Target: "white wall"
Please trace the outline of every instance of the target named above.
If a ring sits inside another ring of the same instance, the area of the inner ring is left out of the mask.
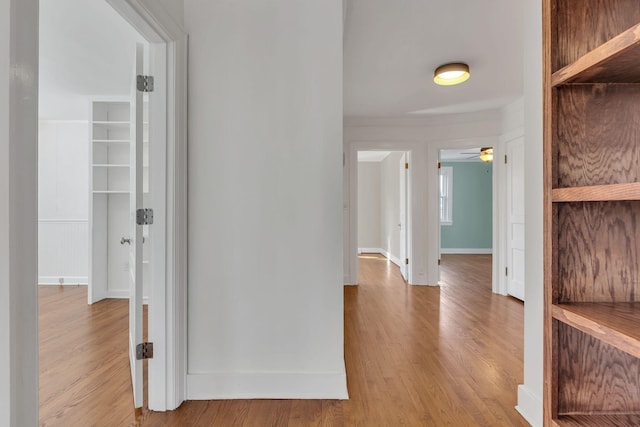
[[[525,297],[524,342],[524,383],[519,388],[517,408],[534,427],[542,426],[543,362],[543,173],[542,149],[543,145],[542,94],[542,2],[538,0],[527,0],[525,4],[524,37],[524,63],[525,159],[525,247],[526,256],[525,271],[526,276]]]
[[[37,0],[0,0],[0,426],[34,426],[38,424],[37,311],[37,260],[34,255],[37,251],[37,39],[33,34],[37,24]]]
[[[189,202],[188,395],[190,399],[245,397],[346,398],[346,381],[343,356],[342,222],[341,200],[342,160],[342,1],[302,2],[295,0],[220,2],[187,0],[185,4],[186,31],[190,34]]]
[[[398,225],[401,222],[400,217],[400,160],[403,154],[402,152],[391,152],[381,163],[381,203],[380,224],[381,228],[380,235],[382,249],[387,252],[389,258],[398,264],[400,261],[400,229]]]
[[[360,251],[369,251],[381,248],[381,241],[380,237],[381,225],[381,163],[376,161],[374,162],[358,162],[358,247]]]
[[[39,161],[38,166],[38,213],[39,217],[38,270],[39,284],[58,284],[59,277],[69,284],[88,283],[88,201],[89,163],[88,156],[89,134],[87,121],[50,121],[40,120],[39,125],[38,148]]]

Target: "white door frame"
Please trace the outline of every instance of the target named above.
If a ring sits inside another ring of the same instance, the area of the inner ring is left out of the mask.
[[[144,2],[140,0],[107,0],[150,44],[150,64],[157,81],[154,96],[150,97],[150,123],[166,123],[166,127],[150,126],[150,139],[165,149],[150,153],[150,185],[166,191],[151,191],[152,206],[162,206],[154,216],[154,224],[150,229],[151,234],[154,228],[160,238],[152,238],[151,259],[150,303],[148,317],[148,338],[154,345],[154,358],[149,360],[148,371],[149,409],[160,411],[176,409],[186,398],[186,333],[187,226],[187,165],[186,148],[187,122],[186,118],[187,82],[187,37],[181,25],[157,2]],[[164,169],[166,164],[166,177],[161,173]]]
[[[410,161],[408,183],[409,202],[408,227],[411,231],[409,235],[407,253],[409,260],[408,278],[407,283],[413,285],[437,285],[437,281],[429,281],[426,266],[427,257],[424,221],[414,221],[414,218],[424,218],[426,214],[426,205],[427,199],[425,186],[415,186],[416,183],[425,182],[424,172],[426,168],[426,158],[425,145],[414,141],[409,142],[397,141],[345,141],[344,148],[345,161],[343,178],[344,204],[344,216],[345,220],[344,229],[345,236],[344,243],[344,283],[354,285],[358,283],[358,253],[357,230],[358,223],[357,190],[357,152],[370,150],[401,151],[410,153]]]
[[[406,263],[406,259],[409,259],[409,242],[411,238],[411,231],[409,218],[410,216],[409,197],[410,193],[409,184],[409,171],[405,165],[410,163],[410,152],[403,152],[399,166],[400,194],[400,252],[399,256],[400,266],[400,271],[403,278],[409,284],[409,269]]]

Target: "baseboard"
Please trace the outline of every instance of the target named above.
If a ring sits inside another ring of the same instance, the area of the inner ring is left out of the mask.
[[[400,267],[401,263],[400,259],[396,257],[389,252],[381,248],[359,248],[358,250],[358,254],[367,253],[379,254],[385,257],[395,264]]]
[[[347,400],[346,372],[312,373],[254,372],[256,373],[225,373],[187,374],[187,400],[261,399],[332,399]]]
[[[366,253],[381,254],[382,254],[383,250],[380,248],[358,248],[358,254]]]
[[[88,277],[77,276],[39,276],[38,281],[38,285],[60,285],[59,279],[63,279],[62,285],[71,285],[75,286],[80,285],[88,285]]]
[[[108,290],[104,297],[106,299],[129,299],[129,291],[127,290]],[[146,304],[145,305],[149,303],[149,297],[147,296],[143,296],[143,304]]]
[[[535,394],[527,387],[523,384],[518,386],[518,404],[515,408],[525,419],[526,421],[530,423],[532,427],[542,427],[543,423],[542,421],[543,415],[543,406],[541,398]]]
[[[441,254],[492,254],[492,248],[441,248],[440,251]]]
[[[392,254],[390,252],[384,251],[383,251],[382,255],[383,255],[393,263],[399,267],[401,267],[401,263],[400,259],[396,257]]]

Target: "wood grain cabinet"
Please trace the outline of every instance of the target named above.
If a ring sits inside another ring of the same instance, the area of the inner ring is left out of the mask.
[[[640,0],[544,0],[545,228],[545,426],[640,426],[640,301],[640,207]]]

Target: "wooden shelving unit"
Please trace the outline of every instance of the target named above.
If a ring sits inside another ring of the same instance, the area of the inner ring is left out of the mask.
[[[545,375],[544,426],[640,426],[640,254],[640,65],[640,2],[636,0],[545,0],[544,20],[545,52]]]

